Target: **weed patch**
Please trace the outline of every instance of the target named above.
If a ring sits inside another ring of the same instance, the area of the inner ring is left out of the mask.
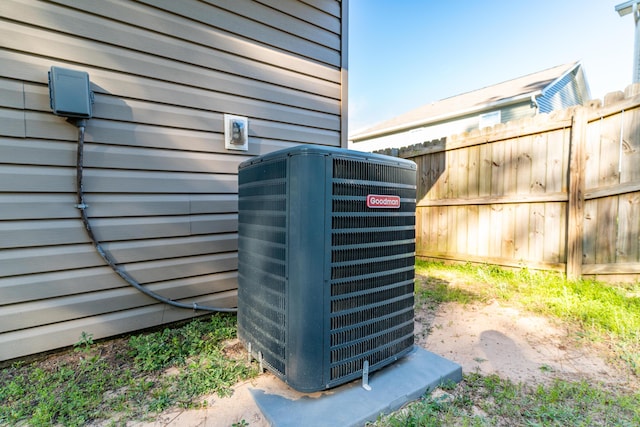
[[[177,328],[166,328],[161,331],[137,335],[108,344],[95,344],[90,334],[83,333],[75,350],[58,357],[28,364],[17,363],[0,371],[0,425],[27,422],[33,426],[44,425],[80,426],[99,419],[127,420],[139,419],[174,406],[195,407],[204,404],[198,399],[205,394],[216,393],[223,396],[229,394],[232,386],[241,380],[257,376],[258,367],[247,363],[245,354],[235,352],[235,357],[225,350],[236,336],[236,316],[216,314],[204,319],[197,319]]]

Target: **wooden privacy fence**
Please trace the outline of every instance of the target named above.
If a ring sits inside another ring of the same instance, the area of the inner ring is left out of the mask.
[[[606,95],[604,102],[592,101],[589,105],[447,138],[401,149],[398,155],[414,160],[418,166],[416,253],[418,257],[455,261],[468,261],[562,271],[570,277],[591,276],[612,280],[636,280],[640,271],[640,98],[640,85],[631,85],[624,91]]]

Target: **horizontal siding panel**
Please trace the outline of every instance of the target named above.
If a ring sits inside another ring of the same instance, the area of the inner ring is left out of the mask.
[[[162,237],[171,237],[186,236],[190,234],[190,216],[171,216],[169,217],[146,217],[136,218],[90,219],[92,229],[98,241],[105,242],[127,240],[146,239]]]
[[[25,133],[27,138],[54,140],[63,140],[73,142],[78,141],[78,129],[67,122],[65,118],[53,115],[50,111],[44,112],[36,112],[25,110]]]
[[[102,242],[113,241],[144,239],[164,237],[175,237],[199,234],[237,232],[237,214],[212,214],[210,215],[198,215],[170,217],[117,218],[109,219],[90,219],[92,227],[97,239]]]
[[[89,207],[87,211],[90,217],[110,217],[164,215],[178,215],[216,213],[230,213],[237,212],[237,196],[229,194],[225,195],[153,195],[139,194],[119,195],[89,194],[84,198]],[[75,194],[0,194],[0,220],[17,220],[79,218],[75,206],[77,202]]]
[[[107,267],[106,273],[100,268],[106,265],[93,246],[88,244],[79,244],[60,247],[42,247],[11,249],[5,249],[0,252],[0,301],[10,303],[63,295],[67,292],[72,293],[105,289],[122,285],[121,280]],[[135,241],[104,243],[102,247],[111,254],[117,262],[137,262],[230,252],[237,250],[237,239],[235,233],[208,236],[191,236],[182,238],[165,238],[146,241]],[[112,274],[118,279],[114,282],[105,278]],[[73,288],[72,283],[77,281],[81,286]],[[25,293],[19,298],[19,292]]]
[[[15,248],[35,246],[42,246],[62,244],[69,244],[87,242],[88,240],[80,220],[51,220],[49,221],[6,221],[0,222],[0,238],[3,248]]]
[[[214,214],[212,215],[201,215],[181,216],[101,219],[90,219],[92,230],[97,239],[102,242],[184,236],[213,233],[227,233],[237,231],[237,214]],[[64,245],[89,242],[81,221],[75,220],[25,221],[6,221],[0,222],[0,239],[4,248],[15,248],[56,245]]]
[[[173,193],[177,194],[200,193],[237,193],[237,176],[212,174],[147,172],[135,171],[108,171],[87,169],[84,173],[84,185],[88,192],[119,193]]]
[[[269,145],[268,139],[276,139],[284,141],[299,143],[335,146],[340,146],[340,132],[333,130],[316,129],[307,127],[282,123],[277,123],[260,120],[253,120],[249,122],[250,134],[250,143],[255,142],[261,145]]]
[[[75,191],[75,170],[70,168],[18,166],[11,166],[0,164],[0,191],[7,192],[71,192]]]
[[[338,0],[330,2],[323,0],[299,0],[301,3],[305,3],[310,5],[317,9],[323,10],[325,12],[335,17],[340,18],[341,14],[341,5],[342,1]],[[270,0],[273,1],[278,1],[276,0]]]
[[[4,108],[0,108],[0,136],[11,136],[19,138],[24,138],[25,132],[24,111],[12,110]]]
[[[66,321],[155,304],[156,300],[144,294],[131,286],[99,292],[85,293],[71,296],[21,304],[0,306],[0,332],[6,332]],[[237,287],[237,273],[223,273],[218,275],[210,275],[186,279],[176,280],[159,284],[146,286],[147,289],[169,299],[183,298],[196,298],[202,295],[233,290]]]
[[[231,33],[238,33],[241,28],[241,35],[260,44],[273,46],[279,49],[337,67],[340,67],[340,46],[327,47],[305,39],[298,37],[278,28],[254,22],[235,13],[228,12],[220,9],[213,12],[211,6],[205,4],[184,0],[180,3],[170,0],[143,0],[143,2],[168,11]]]
[[[190,214],[190,204],[188,195],[119,195],[92,194],[85,197],[85,202],[88,206],[87,213],[90,219],[98,217],[106,218],[117,217],[127,217],[174,216]]]
[[[225,215],[195,215],[191,217],[190,227],[190,233],[196,235],[202,234],[217,233],[237,232],[238,224],[238,214],[227,214]]]
[[[56,219],[76,217],[78,212],[73,212],[68,208],[74,206],[77,202],[74,195],[70,194],[56,194],[48,195],[36,194],[32,195],[22,194],[0,194],[0,221],[5,220],[11,220],[50,219]],[[3,143],[0,140],[0,152]]]
[[[0,278],[0,293],[2,303],[7,305],[77,294],[119,288],[128,285],[106,265],[98,267],[86,268],[72,270],[54,271],[17,276]],[[104,264],[101,259],[97,261],[99,257],[92,248],[87,247],[85,251],[88,255],[90,248],[95,255],[96,264],[100,263]],[[0,259],[0,266],[4,261]],[[35,261],[40,266],[39,260]],[[43,271],[49,271],[46,267]]]
[[[210,213],[237,213],[237,195],[228,194],[222,195],[118,195],[91,194],[84,199],[89,206],[88,212],[90,217],[114,217],[164,215],[207,214]]]
[[[117,195],[89,194],[85,199],[89,207],[88,212],[90,217],[116,217],[139,216],[164,215],[205,214],[214,213],[237,213],[237,195],[233,194],[213,195],[139,195],[135,194],[129,195]]]
[[[228,252],[232,252],[237,250],[237,233],[228,233],[227,234],[196,236],[192,236],[180,238],[168,238],[140,241],[115,242],[104,244],[104,248],[113,255],[115,259],[124,262],[134,262],[165,259]]]
[[[175,308],[162,304],[155,305],[96,316],[24,330],[0,334],[0,360],[6,360],[55,348],[70,346],[76,343],[83,332],[91,334],[95,340],[102,338],[195,317],[203,313],[190,310]],[[222,307],[235,307],[237,303],[237,291],[229,291],[195,299],[197,304]],[[193,299],[187,299],[183,302],[191,303]]]
[[[235,53],[222,52],[213,48],[196,44],[191,41],[168,36],[116,22],[98,18],[94,15],[63,8],[53,8],[49,5],[33,2],[6,0],[0,4],[0,14],[9,18],[43,28],[61,32],[115,46],[173,60],[185,64],[190,64],[209,69],[302,91],[336,99],[340,98],[340,88],[339,81],[331,82],[284,69],[279,66],[261,63],[240,56]]]
[[[0,108],[0,136],[19,137],[25,137],[25,115],[23,111],[3,108]],[[2,96],[1,92],[0,96]]]
[[[296,1],[279,1],[279,8],[249,0],[203,0],[208,3],[225,9],[229,12],[234,13],[241,11],[243,17],[275,28],[286,29],[287,33],[292,34],[300,38],[340,51],[340,26],[336,19],[324,14],[320,11]],[[333,29],[322,26],[323,22]],[[326,18],[324,21],[320,17]]]
[[[69,142],[17,139],[13,139],[0,138],[0,162],[5,162],[13,164],[41,165],[54,166],[71,166],[75,164],[76,156],[77,144]]]
[[[260,0],[260,2],[272,8],[280,11],[294,17],[298,17],[317,26],[337,35],[341,34],[340,7],[338,0],[331,5],[334,7],[327,7],[328,2],[323,2],[313,6],[310,6],[301,1],[295,1],[284,3],[280,0]],[[325,10],[321,10],[324,6]],[[339,37],[338,39],[338,47],[339,45]],[[333,43],[333,47],[337,46]]]
[[[125,265],[121,268],[131,275],[139,283],[144,284],[188,277],[202,276],[209,274],[237,270],[237,253],[225,253],[209,255],[197,256],[166,260],[152,261]]]
[[[220,154],[198,153],[176,150],[161,150],[144,148],[118,147],[94,144],[85,146],[83,166],[88,167],[136,170],[192,172],[205,172],[229,174],[237,173],[239,164],[246,158],[239,156]],[[176,145],[181,144],[177,141]]]
[[[178,194],[199,193],[237,193],[237,177],[233,175],[148,172],[134,171],[107,171],[87,169],[84,172],[84,180],[85,190],[91,192],[122,193],[174,193]],[[36,168],[27,166],[9,166],[0,164],[0,191],[9,192],[75,192],[75,168],[61,168],[40,166]]]
[[[88,267],[106,265],[92,245],[86,244],[84,245],[68,245],[61,247],[39,247],[15,249],[3,249],[0,253],[0,270],[3,276],[9,279],[0,278],[0,289],[8,289],[17,281],[22,280],[11,276],[26,275]]]
[[[24,108],[24,94],[23,83],[20,83],[0,78],[0,107],[4,107],[23,110]]]
[[[194,214],[203,213],[222,213],[227,212],[229,213],[238,211],[238,198],[236,194],[231,195],[194,195],[190,196],[190,212]]]
[[[131,2],[124,3],[118,0],[103,0],[92,5],[91,10],[92,14],[102,16],[113,20],[151,30],[155,33],[166,33],[170,28],[170,35],[179,39],[186,40],[219,50],[267,64],[276,64],[282,68],[333,82],[340,82],[340,69],[313,62],[303,58],[299,58],[285,52],[280,52],[269,46],[258,44],[233,34],[229,34],[204,24],[185,19],[176,15]],[[55,3],[63,4],[70,7],[84,11],[84,7],[75,0],[55,0]],[[294,7],[297,2],[293,2],[289,7]],[[338,13],[334,16],[339,16],[339,5],[337,5]]]
[[[137,76],[116,73],[95,68],[88,64],[81,68],[89,73],[93,86],[93,90],[97,92],[96,98],[100,97],[99,93],[106,93],[126,99],[131,98],[146,99],[150,101],[219,112],[237,114],[255,118],[337,131],[340,131],[340,119],[338,115],[319,112],[240,97],[234,95],[209,91],[202,89],[177,85]],[[0,50],[0,60],[4,66],[0,72],[5,76],[43,84],[39,94],[33,94],[41,100],[31,101],[31,91],[26,91],[26,101],[30,108],[34,108],[33,103],[37,104],[35,108],[49,111],[46,95],[47,73],[51,65],[78,68],[77,64],[69,64],[62,61],[54,61],[20,53]],[[32,133],[27,135],[36,137],[73,140],[77,133],[73,127],[65,123],[63,118],[47,114],[48,117],[38,116],[38,120],[46,120],[66,125],[57,127],[51,135]],[[340,102],[335,100],[335,105],[339,110]]]
[[[232,94],[236,97],[245,97],[312,110],[328,113],[335,113],[336,100],[331,101],[327,98],[300,91],[182,63],[178,71],[176,63],[166,59],[106,45],[96,46],[93,42],[6,22],[0,28],[0,37],[8,48],[19,51],[28,46],[32,54],[46,56],[57,51],[59,59],[75,63],[88,63],[94,66],[135,75],[142,75],[162,81]],[[117,63],[119,68],[113,68]]]
[[[0,267],[3,267],[3,277],[9,277],[15,275],[34,273],[39,273],[68,270],[76,268],[96,267],[104,265],[104,261],[91,246],[74,245],[67,248],[44,248],[16,250],[7,249],[0,252]],[[220,254],[204,255],[135,263],[122,266],[122,268],[131,274],[138,282],[143,283],[159,282],[165,280],[196,276],[226,271],[231,271],[237,269],[237,253],[225,253]],[[33,258],[25,257],[30,253],[34,254]]]

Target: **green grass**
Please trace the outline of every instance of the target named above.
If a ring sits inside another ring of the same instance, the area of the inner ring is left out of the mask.
[[[445,387],[441,392],[426,396],[395,413],[380,417],[374,425],[379,426],[403,427],[432,426],[497,426],[635,426],[640,425],[640,393],[625,393],[613,391],[587,382],[575,382],[557,381],[549,386],[517,384],[494,375],[486,376],[475,374],[467,374],[461,383],[452,387]]]
[[[229,394],[231,387],[240,380],[258,375],[257,365],[248,363],[246,357],[237,351],[231,352],[227,345],[236,335],[236,316],[214,315],[207,318],[195,320],[181,326],[133,336],[126,340],[95,344],[90,334],[82,333],[75,350],[44,361],[29,363],[17,363],[0,371],[0,425],[28,422],[31,426],[50,425],[79,426],[95,420],[110,419],[116,425],[122,420],[140,419],[173,406],[194,407],[205,404],[201,401],[201,395],[215,393],[222,396]],[[114,350],[113,342],[121,343]]]
[[[416,272],[419,277],[416,288],[417,302],[430,305],[451,301],[465,304],[474,301],[485,301],[496,300],[518,305],[532,312],[559,319],[586,334],[588,339],[605,341],[612,346],[619,359],[625,362],[636,376],[640,376],[640,283],[615,285],[589,280],[566,280],[563,274],[531,271],[527,269],[509,270],[490,265],[447,265],[440,263],[417,261]]]

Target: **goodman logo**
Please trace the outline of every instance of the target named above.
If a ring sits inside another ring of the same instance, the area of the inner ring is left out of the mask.
[[[367,200],[366,198],[368,208],[387,208],[400,209],[400,197],[391,195],[367,195]]]

